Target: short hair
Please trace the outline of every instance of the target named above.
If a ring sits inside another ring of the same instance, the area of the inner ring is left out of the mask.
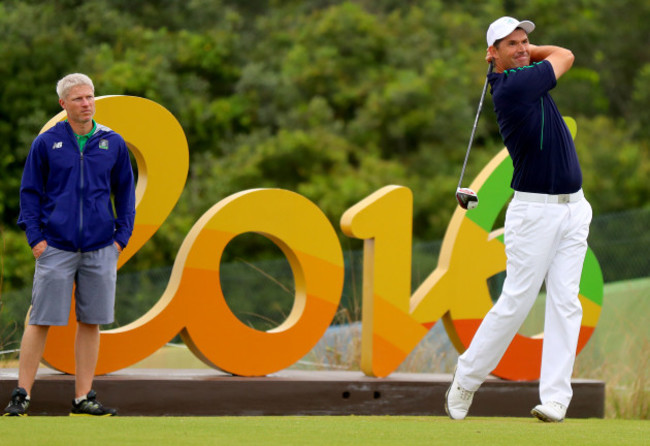
[[[80,73],[73,73],[65,76],[57,82],[56,91],[60,99],[64,99],[68,94],[70,89],[76,86],[81,85],[87,85],[91,87],[94,94],[94,86],[92,81],[87,75]]]

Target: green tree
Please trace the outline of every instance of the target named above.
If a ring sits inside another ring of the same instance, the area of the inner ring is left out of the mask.
[[[536,21],[532,42],[565,45],[576,53],[576,63],[553,93],[562,113],[576,118],[579,128],[578,149],[582,158],[586,192],[598,191],[593,200],[599,213],[647,204],[646,169],[650,122],[647,111],[650,56],[647,48],[649,6],[642,0],[562,2],[558,0],[460,1],[426,0],[405,2],[356,0],[258,1],[207,0],[135,2],[99,0],[58,0],[50,2],[7,0],[0,4],[1,57],[0,72],[0,221],[12,242],[24,239],[15,224],[18,213],[18,189],[24,160],[34,136],[49,118],[59,111],[54,90],[56,80],[70,71],[84,71],[95,79],[97,94],[127,94],[147,97],[165,106],[178,118],[188,138],[192,162],[186,190],[168,221],[127,267],[137,269],[170,264],[185,234],[202,213],[225,196],[248,187],[282,187],[302,193],[322,207],[334,225],[347,207],[385,184],[402,184],[414,189],[414,236],[421,239],[441,239],[455,205],[453,195],[485,74],[485,28],[503,13]],[[503,147],[488,94],[468,166],[467,182]],[[5,287],[25,283],[20,264],[6,272]],[[625,194],[607,193],[608,178],[624,186]]]

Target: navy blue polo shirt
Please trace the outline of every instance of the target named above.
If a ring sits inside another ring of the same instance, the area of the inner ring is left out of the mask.
[[[552,66],[549,61],[541,61],[525,67],[508,70],[502,73],[492,73],[488,76],[495,110],[501,134],[513,162],[514,170],[511,186],[516,191],[552,194],[574,193],[582,188],[582,174],[571,134],[549,93],[557,83]]]

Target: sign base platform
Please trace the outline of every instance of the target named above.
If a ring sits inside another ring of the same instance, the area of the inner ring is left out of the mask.
[[[288,369],[265,377],[246,377],[234,376],[210,369],[148,369],[130,368],[95,378],[94,387],[103,405],[117,408],[120,416],[254,416],[277,415],[415,415],[444,416],[444,397],[453,377],[447,374],[395,373],[386,378],[373,378],[356,371],[308,371]],[[489,377],[475,395],[469,417],[497,416],[512,417],[529,417],[531,409],[539,403],[538,382],[515,382]],[[59,373],[47,368],[40,368],[32,393],[29,415],[68,415],[74,392],[74,376]],[[605,382],[594,380],[576,379],[572,382],[574,396],[567,414],[567,418],[604,418]],[[7,402],[17,381],[17,369],[0,369],[0,399],[4,396]]]

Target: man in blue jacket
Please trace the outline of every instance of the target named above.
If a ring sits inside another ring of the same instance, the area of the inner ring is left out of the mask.
[[[120,134],[94,121],[95,103],[93,82],[85,75],[76,73],[65,76],[57,84],[58,101],[67,114],[67,119],[41,134],[34,140],[25,165],[20,190],[20,213],[18,224],[25,232],[36,261],[30,315],[21,343],[18,384],[3,415],[26,416],[32,388],[43,353],[49,326],[67,326],[74,284],[77,331],[75,343],[75,397],[70,415],[112,416],[117,410],[105,407],[97,401],[92,385],[99,349],[99,325],[113,323],[117,263],[120,252],[125,248],[132,233],[135,215],[134,179],[127,146]]]
[[[582,309],[578,296],[592,210],[582,191],[582,174],[572,137],[549,92],[572,66],[575,58],[570,50],[556,46],[530,44],[528,36],[536,26],[530,21],[519,21],[511,17],[503,17],[490,24],[486,37],[488,48],[487,61],[494,63],[494,70],[488,77],[500,131],[513,162],[514,170],[511,186],[515,192],[507,211],[504,232],[507,261],[506,277],[500,297],[481,323],[468,349],[460,356],[452,384],[446,396],[445,409],[452,419],[465,419],[474,395],[491,370],[495,369],[537,298],[542,283],[546,283],[546,309],[539,389],[541,403],[530,412],[542,421],[559,422],[563,420],[572,397],[571,381],[582,317]]]

